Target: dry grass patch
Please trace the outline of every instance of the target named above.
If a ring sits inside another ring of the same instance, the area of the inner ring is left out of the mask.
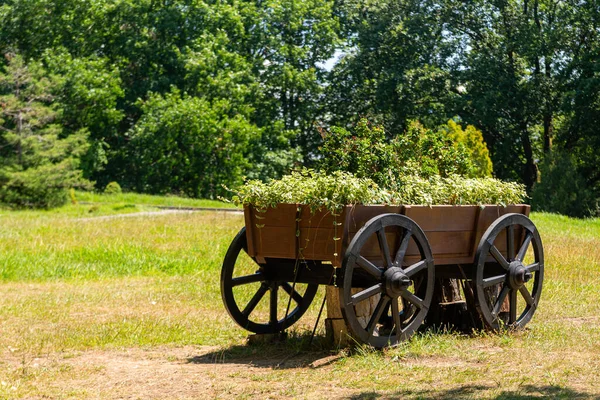
[[[540,308],[526,330],[518,333],[461,335],[443,332],[423,332],[397,347],[382,352],[359,346],[350,352],[326,349],[320,335],[311,347],[306,340],[316,318],[322,295],[321,291],[304,318],[293,329],[287,342],[273,345],[245,346],[246,333],[227,316],[220,299],[219,271],[227,246],[243,223],[242,216],[219,213],[168,214],[160,216],[89,220],[82,221],[80,215],[10,213],[0,216],[0,278],[0,398],[291,398],[494,398],[599,398],[600,339],[600,220],[576,221],[546,214],[533,214],[533,218],[540,229],[546,252],[546,273]]]

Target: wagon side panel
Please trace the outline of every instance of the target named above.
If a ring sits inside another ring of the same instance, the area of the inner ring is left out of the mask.
[[[281,204],[274,208],[269,208],[265,210],[259,210],[252,206],[246,206],[244,210],[248,248],[248,254],[257,259],[260,263],[265,257],[280,258],[295,258],[297,245],[295,225],[296,215],[296,206],[292,204]]]
[[[473,256],[473,244],[480,207],[476,206],[462,206],[441,205],[432,207],[426,206],[406,206],[405,215],[414,220],[424,231],[430,243],[434,259],[436,264],[458,264],[472,262]],[[408,256],[418,256],[418,249],[409,247]]]

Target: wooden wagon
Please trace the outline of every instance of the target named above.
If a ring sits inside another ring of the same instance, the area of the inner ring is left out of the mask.
[[[399,206],[365,205],[347,206],[337,213],[324,210],[311,211],[306,205],[280,204],[275,207],[262,210],[249,206],[244,208],[245,225],[231,243],[224,260],[221,277],[221,292],[225,306],[231,317],[242,327],[254,333],[274,333],[283,331],[297,321],[308,308],[320,285],[330,285],[338,288],[342,315],[351,334],[359,340],[377,347],[392,345],[409,338],[423,323],[431,306],[435,277],[457,278],[468,282],[479,314],[484,325],[492,329],[523,327],[535,313],[541,294],[544,266],[542,242],[536,227],[528,217],[530,208],[526,205],[495,206]],[[373,305],[367,317],[356,311],[366,304]]]

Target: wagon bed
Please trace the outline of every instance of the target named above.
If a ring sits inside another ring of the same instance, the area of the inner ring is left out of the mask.
[[[516,213],[529,216],[530,206],[524,204],[504,206],[494,205],[446,205],[424,206],[406,205],[402,206],[370,205],[345,206],[338,214],[323,209],[312,212],[308,206],[292,204],[279,204],[275,207],[261,210],[249,205],[244,208],[248,254],[258,260],[269,258],[295,259],[300,256],[307,260],[316,260],[327,261],[336,267],[341,267],[343,251],[354,236],[371,218],[390,213],[403,215],[413,220],[424,232],[428,238],[436,265],[472,264],[478,243],[486,229],[500,216],[511,213]],[[374,239],[369,243],[368,258],[380,257],[378,245]],[[415,257],[418,251],[415,245],[411,244],[408,249],[406,257]],[[391,242],[397,242],[397,234],[393,232],[385,232]],[[505,254],[506,250],[505,245],[498,249]]]

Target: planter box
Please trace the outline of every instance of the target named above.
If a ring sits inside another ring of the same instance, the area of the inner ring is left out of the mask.
[[[308,206],[292,204],[280,204],[273,208],[259,210],[251,206],[246,206],[244,210],[248,249],[248,254],[261,263],[267,258],[319,260],[332,263],[335,267],[340,267],[346,247],[355,234],[367,221],[378,215],[388,213],[399,213],[412,219],[423,229],[432,249],[435,265],[472,264],[476,249],[483,234],[492,222],[502,215],[509,213],[517,213],[529,215],[530,207],[526,205],[512,205],[505,207],[495,205],[477,206],[452,206],[448,205],[426,206],[399,206],[367,205],[345,206],[337,216],[326,210],[318,210],[312,214]],[[374,237],[365,247],[365,257],[375,261],[381,257],[377,241]],[[392,250],[397,249],[401,235],[397,232],[385,230]],[[407,253],[407,259],[417,254],[417,249],[409,247]],[[520,240],[521,232],[517,230],[514,241]],[[507,248],[500,245],[499,250],[504,253]],[[500,242],[506,243],[505,239],[500,238]]]

